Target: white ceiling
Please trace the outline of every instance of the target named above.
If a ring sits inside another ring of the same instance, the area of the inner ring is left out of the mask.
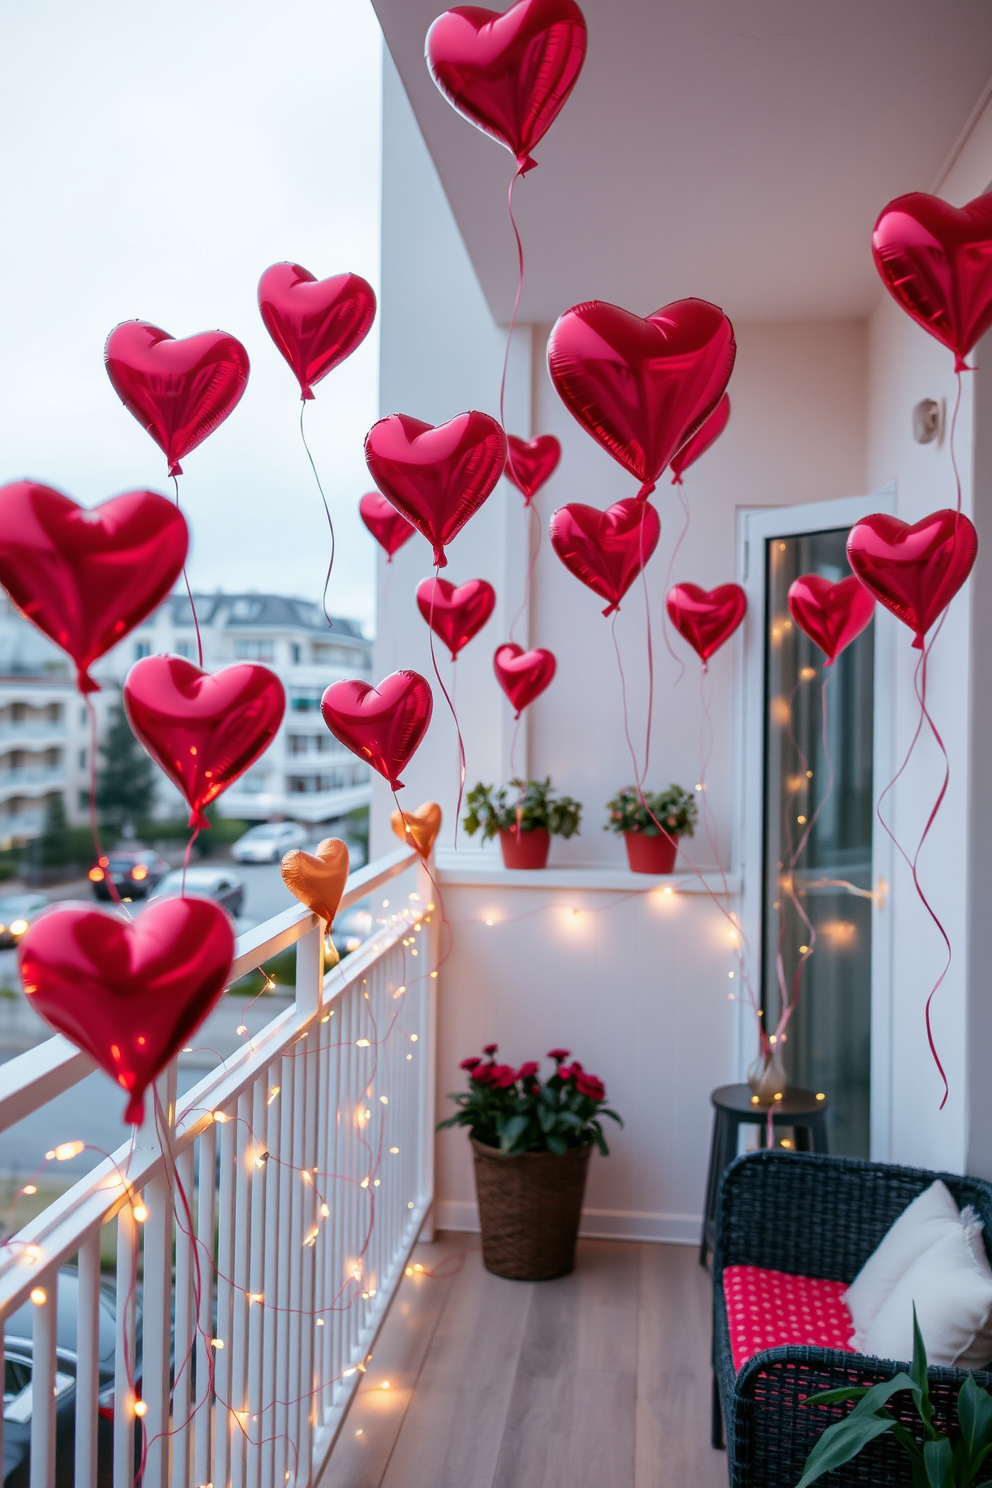
[[[691,293],[713,300],[739,320],[856,317],[867,315],[878,292],[868,244],[875,216],[888,199],[910,189],[932,189],[992,75],[992,3],[988,0],[686,0],[581,0],[589,28],[589,52],[573,96],[535,152],[540,167],[517,184],[515,200],[527,255],[521,319],[549,323],[574,302],[601,297],[643,314]],[[511,155],[456,114],[435,88],[424,63],[424,38],[441,0],[372,0],[492,310],[501,323],[510,317],[517,267],[504,201],[512,167]]]

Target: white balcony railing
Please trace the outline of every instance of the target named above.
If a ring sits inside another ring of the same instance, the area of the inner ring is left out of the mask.
[[[296,1001],[177,1102],[175,1065],[157,1082],[168,1138],[160,1144],[150,1112],[140,1132],[19,1232],[0,1250],[0,1320],[34,1299],[30,1488],[52,1488],[55,1482],[56,1371],[67,1367],[55,1344],[59,1269],[75,1261],[79,1275],[75,1394],[75,1486],[94,1488],[98,1480],[98,1313],[102,1227],[116,1219],[116,1350],[113,1417],[113,1485],[131,1488],[136,1466],[135,1364],[140,1364],[144,1482],[150,1488],[309,1486],[325,1463],[377,1331],[432,1204],[437,912],[432,912],[430,880],[404,848],[351,876],[343,908],[404,873],[418,885],[368,943],[325,976],[321,924],[303,907],[288,910],[239,939],[233,976],[240,976],[297,943]],[[57,1036],[0,1067],[0,1130],[5,1130],[84,1078],[94,1066],[66,1040]]]

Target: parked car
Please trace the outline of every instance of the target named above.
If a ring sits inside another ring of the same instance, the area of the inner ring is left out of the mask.
[[[21,894],[0,897],[0,947],[8,948],[17,945],[32,921],[50,902],[43,894]]]
[[[231,850],[232,859],[244,863],[260,863],[277,862],[289,850],[306,846],[309,840],[308,829],[295,822],[263,823],[252,828],[234,843]]]
[[[120,898],[126,902],[146,897],[171,869],[171,864],[156,851],[149,849],[115,850],[101,859],[89,872],[88,876],[93,885],[95,896],[101,900],[112,900],[110,881],[114,884]]]
[[[29,1488],[33,1358],[32,1340],[34,1305],[26,1302],[6,1319],[4,1336],[3,1453],[3,1488]],[[78,1276],[75,1270],[67,1267],[59,1272],[58,1305],[56,1325],[56,1488],[72,1488],[74,1480],[74,1443],[77,1359]],[[111,1488],[113,1443],[112,1396],[115,1364],[116,1308],[114,1291],[101,1286],[99,1298],[98,1333],[98,1374],[101,1390],[98,1423],[98,1488]],[[110,1400],[110,1409],[105,1408],[105,1398]]]
[[[367,901],[360,901],[340,913],[335,920],[332,930],[331,939],[338,953],[342,957],[357,950],[372,934],[375,928],[375,921]]]
[[[185,892],[190,895],[208,897],[217,901],[236,919],[242,912],[244,896],[244,882],[239,876],[229,870],[208,866],[192,866],[185,871]],[[179,895],[183,892],[183,869],[173,869],[157,885],[149,898],[151,902]]]

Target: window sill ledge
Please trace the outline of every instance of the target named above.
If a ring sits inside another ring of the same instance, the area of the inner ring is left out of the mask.
[[[723,894],[724,882],[718,870],[706,869],[701,872],[702,883],[690,870],[659,876],[630,872],[627,868],[602,865],[551,866],[541,870],[506,870],[498,855],[475,851],[458,851],[443,849],[436,853],[437,877],[442,886],[471,886],[508,889],[581,890],[607,891],[621,893],[665,891],[682,894]],[[741,892],[740,875],[726,873],[726,889],[732,899]]]

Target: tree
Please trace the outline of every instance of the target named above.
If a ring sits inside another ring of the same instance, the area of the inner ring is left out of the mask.
[[[147,817],[150,813],[155,793],[155,777],[153,764],[132,733],[122,705],[118,703],[111,712],[106,737],[98,750],[104,761],[97,772],[96,805],[102,820],[120,829],[127,823]]]

